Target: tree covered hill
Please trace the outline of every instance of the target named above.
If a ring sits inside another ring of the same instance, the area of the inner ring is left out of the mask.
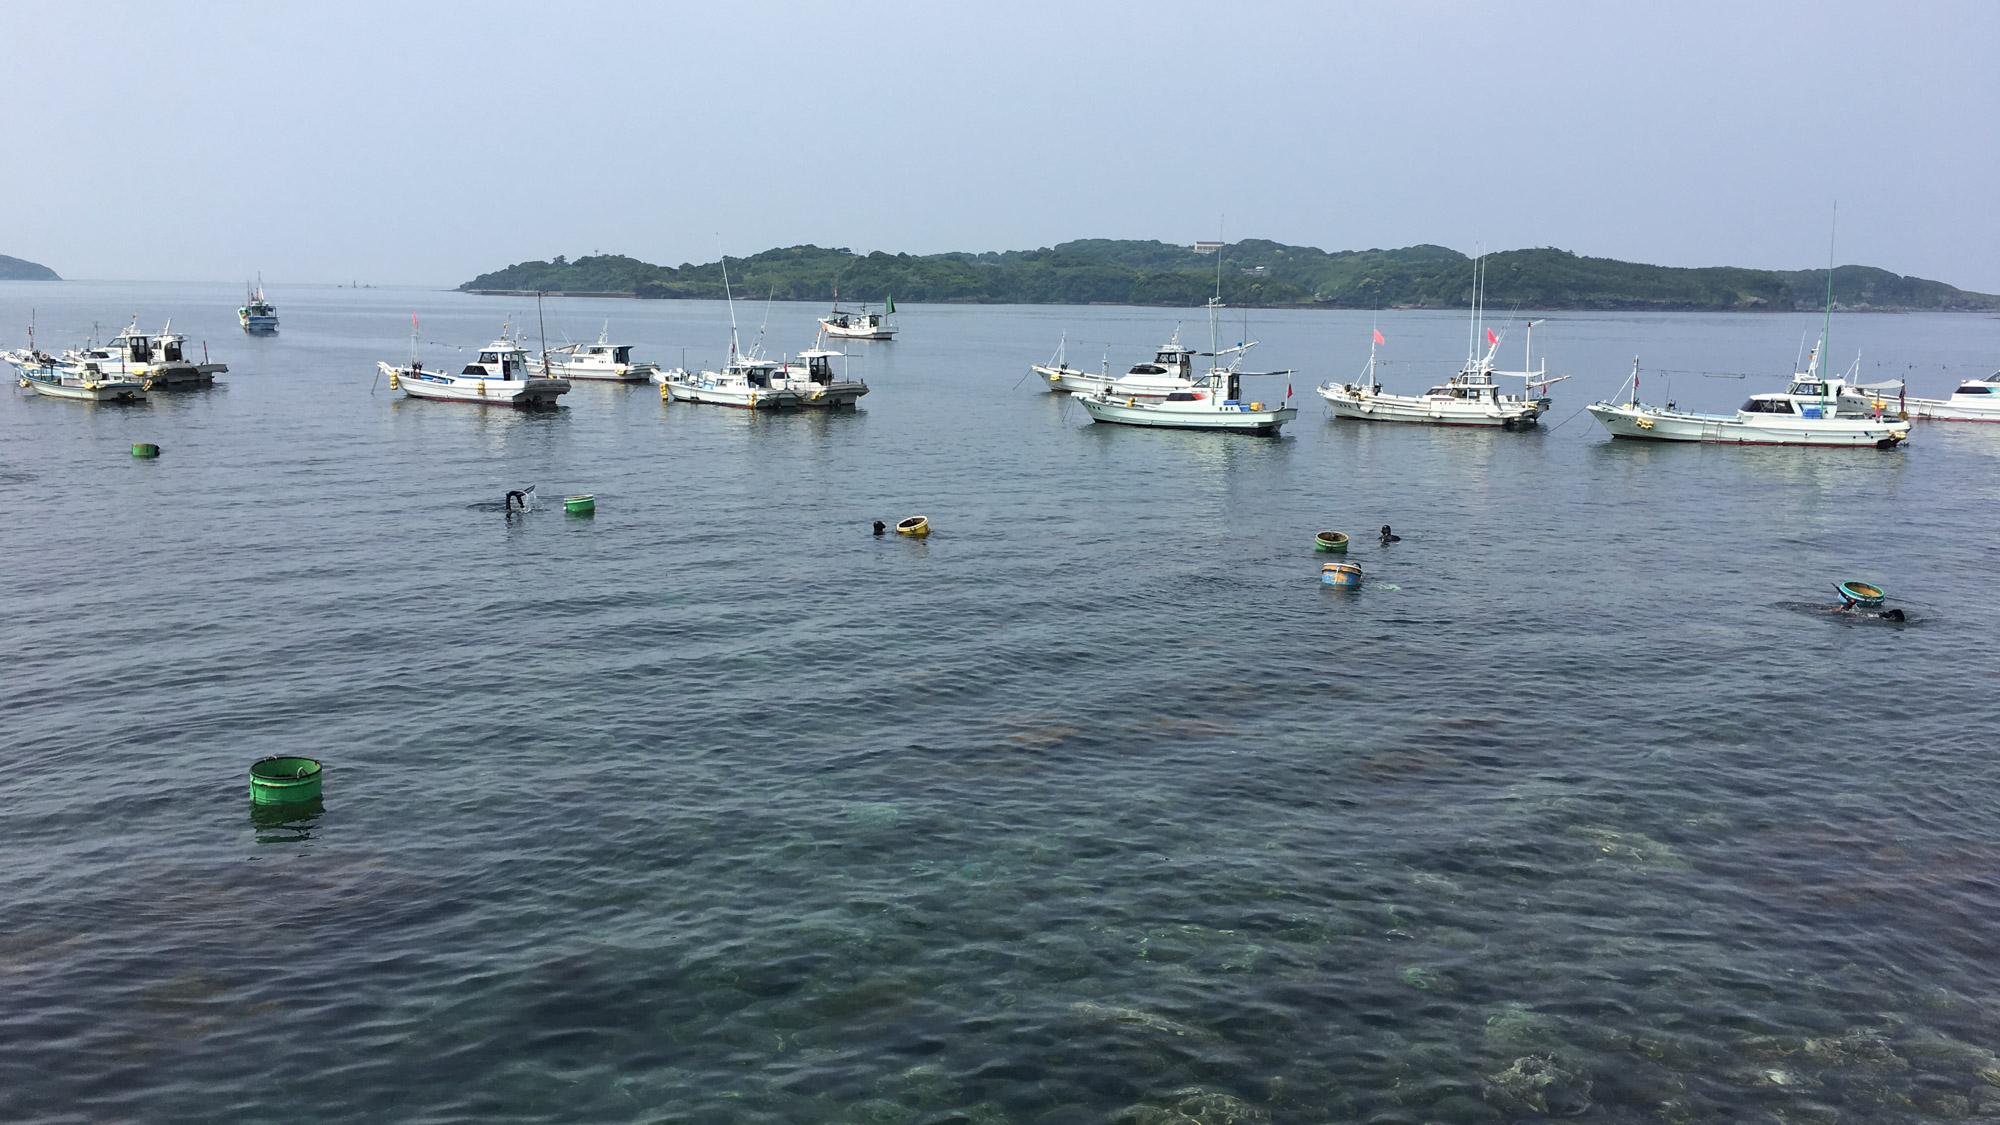
[[[1201,305],[1220,287],[1230,305],[1354,308],[1465,308],[1472,294],[1472,261],[1460,252],[1430,244],[1391,250],[1332,251],[1248,238],[1211,255],[1163,242],[1092,239],[1029,251],[911,255],[794,245],[728,261],[729,286],[741,297],[827,302],[837,290],[845,300],[971,303]],[[1489,305],[1548,309],[1701,310],[1789,310],[1821,307],[1827,282],[1824,272],[1787,272],[1730,267],[1680,268],[1637,264],[1543,248],[1506,251],[1486,257]],[[666,298],[721,298],[724,294],[722,263],[659,266],[616,254],[520,263],[473,279],[459,288],[471,292],[540,292]],[[1843,266],[1834,271],[1835,304],[1850,309],[2000,310],[2000,298],[1863,266]]]

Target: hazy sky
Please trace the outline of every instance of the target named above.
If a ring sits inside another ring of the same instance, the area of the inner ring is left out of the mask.
[[[670,264],[799,243],[914,252],[1030,248],[1081,237],[1211,239],[1224,212],[1227,233],[1344,249],[1436,242],[1463,250],[1544,246],[1660,264],[1806,268],[1825,264],[1830,205],[1839,200],[1839,258],[2000,293],[2000,64],[2000,3],[1235,3],[457,4],[121,4],[0,0],[7,50],[1,104],[0,249],[76,278],[338,280],[453,284],[514,261],[603,250]]]

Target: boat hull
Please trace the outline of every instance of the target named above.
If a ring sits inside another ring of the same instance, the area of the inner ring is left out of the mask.
[[[799,398],[798,405],[805,408],[824,409],[853,408],[857,406],[859,398],[867,394],[869,389],[864,383],[857,381],[837,381],[830,384],[815,384],[795,388]]]
[[[279,324],[277,316],[240,316],[241,327],[245,333],[254,335],[263,334],[272,334],[278,331]]]
[[[628,365],[622,368],[575,364],[551,363],[549,369],[553,377],[573,381],[597,381],[631,383],[647,383],[657,370],[656,365],[649,363]]]
[[[1586,408],[1614,438],[1645,441],[1747,445],[1776,445],[1863,448],[1892,448],[1908,438],[1909,423],[1901,420],[1885,420],[1772,416],[1771,420],[1746,421],[1742,415],[1703,415],[1638,406],[1597,403]]]
[[[1297,417],[1297,408],[1254,409],[1248,404],[1217,404],[1209,400],[1187,403],[1162,402],[1148,403],[1130,399],[1119,401],[1096,395],[1077,399],[1095,422],[1162,428],[1276,434],[1283,424]]]
[[[1541,400],[1521,401],[1462,400],[1437,396],[1413,396],[1386,394],[1341,386],[1321,386],[1317,391],[1329,404],[1334,417],[1362,421],[1441,425],[1496,427],[1512,429],[1536,425],[1543,408]]]
[[[896,329],[879,327],[871,329],[862,329],[838,327],[822,319],[821,323],[827,335],[834,338],[886,341],[893,339]]]

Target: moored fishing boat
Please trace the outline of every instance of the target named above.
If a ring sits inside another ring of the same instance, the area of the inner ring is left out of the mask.
[[[660,372],[653,378],[662,386],[662,397],[678,402],[719,405],[754,410],[773,410],[799,406],[800,396],[783,374],[785,364],[751,355],[733,355],[720,371],[693,371],[678,369]]]
[[[30,351],[5,353],[4,358],[19,371],[20,385],[50,397],[97,402],[143,401],[147,395],[144,381],[130,375],[90,373],[58,366],[45,354]]]
[[[1051,391],[1083,395],[1100,393],[1149,401],[1161,400],[1174,393],[1195,390],[1193,351],[1179,344],[1177,326],[1169,341],[1158,349],[1152,361],[1136,364],[1121,376],[1111,375],[1107,364],[1101,372],[1093,373],[1068,367],[1063,357],[1065,337],[1050,365],[1031,365],[1031,370],[1043,379]]]
[[[245,303],[238,311],[240,325],[246,334],[269,334],[277,332],[280,323],[275,308],[265,299],[260,274],[254,285],[248,288]]]
[[[634,362],[631,357],[632,346],[608,342],[608,320],[602,328],[598,342],[586,344],[574,343],[546,351],[543,357],[551,375],[559,378],[627,382],[647,382],[658,370],[657,364],[649,362]]]
[[[806,407],[835,409],[844,407],[853,408],[869,390],[865,381],[835,376],[831,362],[833,358],[846,358],[846,353],[820,349],[812,349],[798,354],[795,361],[789,360],[782,366],[779,378],[783,386],[799,395],[798,404]]]
[[[1946,399],[1911,398],[1906,401],[1910,418],[1935,421],[2000,422],[2000,371],[1986,378],[1966,380]]]
[[[1909,438],[1908,420],[1871,414],[1850,415],[1842,412],[1842,380],[1819,377],[1816,358],[1805,372],[1796,374],[1783,392],[1754,394],[1733,414],[1708,414],[1679,410],[1671,402],[1662,408],[1638,401],[1639,369],[1635,360],[1630,399],[1622,405],[1603,400],[1586,408],[1614,438],[1667,442],[1892,448]]]
[[[1247,377],[1289,375],[1291,371],[1243,372],[1239,366],[1256,341],[1247,341],[1226,349],[1211,347],[1211,367],[1189,390],[1175,390],[1155,400],[1142,399],[1135,394],[1120,395],[1113,390],[1074,396],[1094,422],[1162,428],[1230,431],[1273,434],[1297,415],[1296,407],[1242,401],[1240,380]],[[1212,340],[1218,336],[1217,319],[1222,305],[1218,296],[1209,303]],[[1221,362],[1224,356],[1231,357],[1226,368]]]
[[[227,364],[207,361],[204,348],[204,358],[198,362],[188,355],[185,336],[171,332],[171,321],[157,334],[148,334],[138,330],[136,317],[127,328],[103,346],[87,342],[83,348],[66,350],[55,362],[58,367],[74,369],[78,374],[95,378],[114,375],[133,378],[155,389],[208,386],[213,382],[214,375],[228,371]]]
[[[403,366],[378,361],[379,371],[389,376],[391,389],[399,389],[412,398],[519,407],[553,406],[572,385],[566,380],[535,372],[536,366],[518,340],[506,336],[501,337],[478,351],[476,361],[465,365],[459,373],[427,369],[415,358]]]
[[[1482,356],[1477,347],[1483,326],[1483,266],[1475,261],[1475,280],[1467,360],[1461,370],[1446,382],[1414,396],[1383,392],[1376,378],[1376,348],[1387,341],[1379,330],[1374,330],[1369,359],[1363,379],[1345,383],[1329,381],[1316,389],[1330,406],[1333,417],[1359,420],[1445,425],[1495,426],[1510,430],[1533,426],[1550,405],[1546,388],[1568,376],[1548,377],[1545,359],[1540,369],[1532,369],[1532,327],[1540,321],[1528,321],[1523,371],[1515,372],[1498,371],[1494,359],[1505,333],[1484,328],[1486,347]],[[1521,395],[1504,394],[1495,376],[1523,378],[1524,384]]]

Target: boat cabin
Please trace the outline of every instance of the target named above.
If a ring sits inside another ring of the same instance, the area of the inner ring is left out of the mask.
[[[1985,381],[1969,381],[1960,386],[1954,393],[1954,397],[1961,395],[1972,395],[1985,396],[2000,395],[2000,373],[1996,373],[1993,377]]]
[[[1426,397],[1438,397],[1469,401],[1480,401],[1497,402],[1499,397],[1497,385],[1488,382],[1482,383],[1471,383],[1456,380],[1434,387],[1426,392]]]
[[[829,387],[836,379],[829,360],[843,356],[847,353],[832,351],[815,351],[800,352],[799,358],[806,362],[806,375],[809,382]]]
[[[1134,365],[1129,371],[1128,375],[1171,375],[1185,379],[1190,377],[1194,351],[1171,344],[1158,350],[1153,362]]]
[[[532,371],[526,351],[510,344],[497,343],[479,351],[476,363],[466,365],[461,376],[512,381],[531,377]]]
[[[771,389],[773,374],[781,365],[775,362],[766,360],[755,360],[739,357],[729,363],[725,369],[725,375],[741,376],[749,386],[762,389]]]
[[[1796,382],[1784,393],[1770,393],[1753,395],[1740,407],[1741,413],[1785,415],[1811,419],[1832,418],[1838,413],[1836,399],[1824,396],[1825,384]],[[1801,387],[1817,388],[1800,392]]]

